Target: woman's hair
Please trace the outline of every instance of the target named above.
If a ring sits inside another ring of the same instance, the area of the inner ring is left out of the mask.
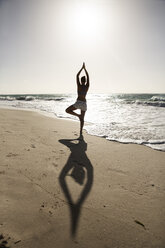
[[[84,76],[81,77],[81,82],[86,82],[86,77]]]

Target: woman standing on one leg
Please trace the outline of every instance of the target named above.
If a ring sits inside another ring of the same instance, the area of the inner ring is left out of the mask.
[[[80,121],[80,135],[82,135],[82,131],[84,124],[84,119],[85,113],[87,109],[86,99],[86,95],[89,88],[89,75],[86,69],[85,64],[84,62],[83,65],[79,72],[77,74],[77,92],[78,96],[76,101],[73,105],[69,106],[66,110],[66,112],[70,114],[78,117]],[[85,76],[81,77],[81,82],[80,84],[79,76],[83,68],[86,74],[86,78]],[[81,114],[78,114],[73,111],[77,109],[79,109],[81,110]]]

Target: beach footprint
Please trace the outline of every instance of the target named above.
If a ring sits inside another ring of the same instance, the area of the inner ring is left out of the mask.
[[[10,153],[5,156],[7,157],[14,157],[20,155],[15,153],[14,153]]]
[[[11,133],[13,132],[7,130],[4,132]]]
[[[54,163],[52,163],[54,167],[58,167],[58,164],[57,164],[53,162]]]
[[[60,150],[60,154],[63,154],[66,153],[62,150]]]
[[[0,234],[0,248],[10,248],[10,246],[8,246],[8,242],[3,235],[4,234]],[[9,236],[8,241],[10,238]]]
[[[37,147],[33,144],[31,144],[31,148],[35,148]]]

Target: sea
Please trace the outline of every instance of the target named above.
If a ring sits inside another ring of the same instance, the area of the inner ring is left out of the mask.
[[[99,136],[109,140],[124,143],[133,143],[147,146],[160,151],[165,151],[165,94],[87,94],[87,111],[85,117],[85,123],[84,128],[89,134]],[[76,101],[76,94],[36,94],[32,95],[0,95],[0,107],[4,107],[16,109],[23,109],[36,110],[42,113],[49,114],[56,117],[61,118],[77,120],[77,117],[69,115],[65,111],[65,109]]]

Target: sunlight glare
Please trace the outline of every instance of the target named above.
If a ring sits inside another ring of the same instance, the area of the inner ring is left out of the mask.
[[[97,38],[98,38],[100,34],[101,36],[104,29],[105,24],[104,17],[102,10],[98,5],[90,3],[91,2],[79,2],[74,7],[72,11],[71,18],[69,24],[69,29],[71,29],[74,36],[78,39],[84,39],[84,38],[89,41],[89,40]]]

